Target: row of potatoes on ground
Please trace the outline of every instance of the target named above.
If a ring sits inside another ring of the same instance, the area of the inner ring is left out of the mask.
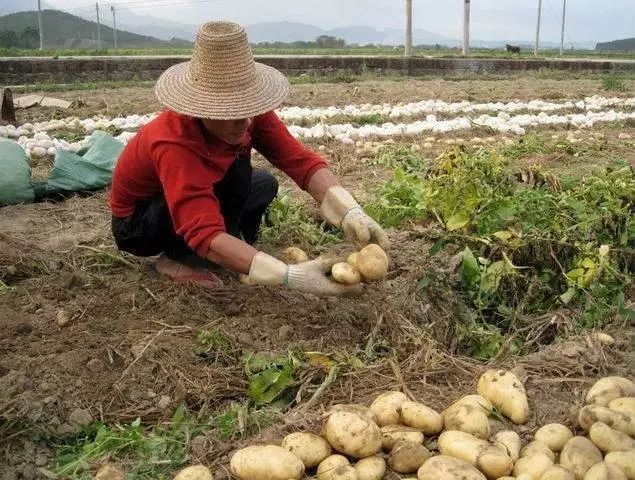
[[[437,480],[635,480],[635,385],[631,380],[620,377],[608,377],[597,381],[587,393],[585,406],[579,412],[578,423],[587,436],[574,436],[570,429],[560,423],[544,425],[536,431],[533,441],[523,447],[519,435],[511,430],[490,435],[489,417],[494,407],[516,424],[526,423],[529,417],[528,399],[522,382],[511,372],[503,370],[489,370],[482,375],[477,386],[478,395],[468,395],[455,402],[440,414],[422,403],[411,401],[402,392],[386,392],[377,397],[369,407],[355,404],[334,406],[327,414],[321,436],[305,432],[293,433],[284,438],[281,445],[254,445],[236,451],[230,461],[230,472],[240,480],[300,480],[307,470],[314,472],[318,480],[381,480],[389,468],[406,479]],[[212,480],[212,474],[206,466],[198,465],[183,469],[173,480]],[[424,446],[424,438],[437,436],[436,447],[439,454],[434,454]]]

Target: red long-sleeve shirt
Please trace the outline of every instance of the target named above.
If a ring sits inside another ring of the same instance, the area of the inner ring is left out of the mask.
[[[241,145],[233,146],[215,138],[211,139],[205,137],[199,120],[170,111],[165,111],[145,126],[139,132],[128,144],[120,156],[113,175],[110,199],[110,206],[114,216],[124,218],[132,214],[137,203],[163,193],[176,231],[198,255],[205,256],[214,237],[226,230],[218,199],[214,195],[213,186],[223,178],[239,152],[249,152],[252,147],[261,153],[268,161],[291,177],[304,190],[314,172],[327,166],[325,160],[304,146],[291,135],[284,124],[273,111],[254,118]]]

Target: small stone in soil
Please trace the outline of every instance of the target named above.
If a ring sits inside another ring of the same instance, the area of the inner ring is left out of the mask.
[[[71,424],[76,425],[81,427],[85,426],[89,424],[93,421],[92,415],[86,409],[77,408],[69,415],[68,419]]]
[[[167,409],[170,405],[171,401],[170,397],[166,395],[162,395],[157,405],[158,408],[163,410]]]
[[[99,360],[94,358],[87,362],[87,368],[92,371],[95,372],[102,371],[104,367],[102,362]]]

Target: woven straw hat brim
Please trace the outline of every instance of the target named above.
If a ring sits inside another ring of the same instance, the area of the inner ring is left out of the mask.
[[[277,70],[261,63],[255,62],[255,80],[251,86],[245,89],[229,92],[215,91],[191,81],[187,74],[190,61],[171,66],[162,74],[155,87],[155,94],[162,105],[171,110],[191,117],[224,120],[242,119],[259,115],[279,107],[287,98],[289,94],[289,83],[285,76]]]

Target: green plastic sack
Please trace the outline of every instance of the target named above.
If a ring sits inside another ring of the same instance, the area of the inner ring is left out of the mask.
[[[2,138],[0,138],[0,205],[4,205],[20,203],[31,203],[34,199],[34,192],[31,183],[31,168],[27,157],[23,149],[14,141]]]
[[[107,187],[111,182],[113,171],[119,156],[124,147],[122,143],[118,141],[108,134],[101,131],[96,131],[91,135],[89,146],[76,154],[61,150],[57,151],[52,172],[49,177],[46,188],[48,195],[95,190]]]

